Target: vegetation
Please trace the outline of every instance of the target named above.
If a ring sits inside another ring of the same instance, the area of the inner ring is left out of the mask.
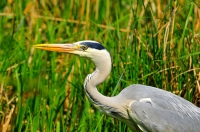
[[[62,53],[55,53],[33,49],[33,44],[44,43],[66,43],[89,39],[101,42],[107,49],[111,53],[113,65],[112,71],[109,77],[102,85],[98,86],[98,90],[103,94],[107,96],[112,96],[116,95],[124,88],[132,84],[138,83],[157,87],[170,91],[192,102],[196,105],[200,106],[200,34],[200,3],[194,0],[171,0],[167,1],[147,0],[140,1],[132,0],[117,1],[91,0],[70,0],[66,1],[52,0],[38,1],[24,0],[1,0],[0,5],[0,113],[0,129],[2,132],[17,131],[33,132],[37,131],[46,132],[54,131],[59,132],[73,132],[71,131],[92,132],[119,132],[130,131],[124,124],[110,117],[105,116],[95,109],[86,97],[83,88],[84,79],[88,73],[92,72],[95,67],[91,62],[83,58]]]

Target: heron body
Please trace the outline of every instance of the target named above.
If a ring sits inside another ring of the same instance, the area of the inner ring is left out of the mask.
[[[92,73],[87,76],[84,83],[84,89],[87,96],[94,106],[98,109],[103,113],[107,115],[115,118],[123,122],[133,131],[140,132],[138,131],[159,132],[200,132],[200,108],[197,107],[190,102],[176,95],[166,91],[154,87],[137,84],[131,85],[124,89],[117,95],[113,97],[107,97],[98,92],[96,86],[103,82],[107,77],[110,73],[111,69],[111,58],[109,53],[99,42],[88,40],[84,40],[86,41],[81,41],[70,44],[38,44],[33,47],[38,48],[45,50],[70,53],[78,55],[89,58],[96,65],[96,70]]]

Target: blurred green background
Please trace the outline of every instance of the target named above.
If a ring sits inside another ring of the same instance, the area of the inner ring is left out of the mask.
[[[62,53],[55,53],[34,49],[32,45],[40,43],[68,43],[86,39],[98,41],[105,46],[112,56],[113,68],[109,78],[97,88],[101,93],[107,96],[117,95],[122,89],[132,84],[143,84],[157,87],[174,93],[194,103],[195,105],[200,106],[200,34],[200,2],[193,0],[170,0],[166,1],[148,0],[126,0],[122,1],[100,0],[68,0],[64,1],[60,0],[45,0],[41,1],[37,0],[1,0],[0,3],[0,107],[0,129],[3,132],[17,131],[46,132],[54,131],[59,132],[87,131],[94,132],[119,132],[130,131],[124,124],[110,117],[105,116],[95,109],[86,97],[83,88],[84,79],[95,67],[91,62],[83,58]]]

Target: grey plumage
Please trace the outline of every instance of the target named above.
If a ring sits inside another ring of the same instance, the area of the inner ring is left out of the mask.
[[[125,97],[127,98],[123,100],[134,100],[129,104],[128,109],[128,113],[130,118],[136,123],[137,123],[140,128],[146,131],[157,131],[162,132],[166,131],[173,132],[199,132],[200,130],[200,109],[191,103],[182,98],[171,93],[160,89],[148,86],[140,85],[131,85],[122,91],[118,96],[122,96],[120,97],[115,96],[117,97],[115,98],[121,98]],[[135,92],[130,92],[130,91],[134,91]]]

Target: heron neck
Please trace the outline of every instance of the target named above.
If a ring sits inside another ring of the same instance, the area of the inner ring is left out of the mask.
[[[108,103],[109,97],[107,97],[98,92],[96,86],[103,82],[108,76],[110,74],[111,68],[111,60],[110,55],[107,51],[107,53],[102,56],[102,55],[97,58],[92,58],[92,60],[94,63],[96,67],[96,70],[92,73],[87,76],[85,80],[84,87],[87,95],[90,100],[90,101],[94,103],[94,105],[98,105]]]
[[[103,95],[97,90],[96,86],[103,82],[108,76],[110,74],[111,68],[111,61],[110,54],[107,52],[97,58],[92,58],[92,60],[96,66],[96,70],[91,74],[88,75],[85,80],[84,87],[85,91],[87,96],[94,106],[100,110],[103,113],[110,116],[117,118],[122,118],[120,117],[127,118],[128,118],[128,115],[126,113],[126,109],[124,109],[123,105],[118,105],[117,104],[120,100],[121,102],[120,104],[124,103],[123,102],[123,99],[119,100],[118,101],[117,96],[112,97],[108,97]],[[111,109],[113,110],[115,114],[112,114]],[[120,116],[115,115],[117,114],[120,114]]]

